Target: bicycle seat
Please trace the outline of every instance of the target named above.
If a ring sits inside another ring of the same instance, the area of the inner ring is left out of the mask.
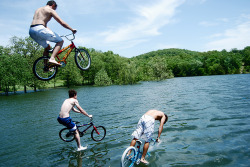
[[[138,140],[135,142],[139,145],[141,145],[143,143],[139,140]]]

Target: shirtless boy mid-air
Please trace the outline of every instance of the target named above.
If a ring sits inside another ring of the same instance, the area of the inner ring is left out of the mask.
[[[137,140],[140,139],[143,134],[146,136],[146,140],[143,149],[143,153],[141,158],[141,162],[145,163],[143,164],[148,164],[148,161],[145,160],[145,158],[147,151],[148,150],[150,141],[151,141],[154,130],[154,126],[155,120],[161,121],[160,122],[160,124],[158,132],[158,136],[156,141],[158,142],[160,141],[160,137],[163,130],[163,126],[168,120],[168,116],[161,111],[155,110],[149,110],[141,117],[137,125],[137,126],[136,130],[132,133],[133,139],[131,142],[130,146],[135,146]]]
[[[51,48],[49,44],[49,40],[51,42],[55,42],[56,44],[50,59],[49,60],[50,63],[60,66],[61,64],[57,62],[56,63],[55,57],[60,50],[63,45],[63,40],[59,35],[52,31],[47,27],[47,23],[51,20],[52,17],[60,24],[65,28],[70,30],[73,32],[71,33],[76,33],[76,30],[71,28],[67,23],[60,18],[56,12],[57,5],[55,1],[48,1],[46,6],[39,8],[36,10],[29,30],[29,36],[45,49],[44,50],[43,56],[48,56],[48,52]]]
[[[93,116],[88,114],[84,109],[82,109],[78,102],[77,97],[77,92],[74,90],[69,90],[69,98],[65,100],[61,107],[61,110],[57,119],[59,123],[64,125],[65,126],[71,130],[69,131],[75,131],[75,138],[77,145],[78,149],[76,150],[79,151],[87,149],[87,147],[83,147],[81,146],[79,133],[77,129],[76,124],[74,123],[69,115],[71,110],[72,110],[77,113],[82,113],[82,114],[87,116],[91,118]],[[78,109],[74,108],[75,105]]]

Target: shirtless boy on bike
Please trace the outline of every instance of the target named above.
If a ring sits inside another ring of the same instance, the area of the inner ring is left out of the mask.
[[[61,19],[56,12],[57,5],[55,1],[48,1],[46,6],[37,9],[35,12],[32,23],[31,24],[29,32],[31,38],[33,39],[40,45],[44,48],[44,52],[43,54],[44,56],[48,56],[48,52],[51,48],[49,44],[49,40],[51,42],[55,42],[56,44],[50,59],[49,60],[50,63],[60,66],[61,64],[57,62],[56,63],[55,57],[60,50],[63,45],[63,40],[59,35],[52,31],[47,27],[47,23],[51,20],[52,17],[65,28],[70,30],[73,32],[71,33],[76,33],[76,30],[71,28],[68,24]]]
[[[154,130],[154,126],[155,120],[161,121],[160,122],[160,124],[158,132],[158,136],[156,141],[158,142],[160,141],[160,137],[163,129],[163,125],[167,122],[168,118],[168,116],[161,111],[155,110],[149,110],[141,117],[137,125],[137,129],[132,133],[133,139],[131,142],[130,146],[135,146],[136,142],[143,134],[146,136],[146,140],[143,149],[143,153],[141,158],[141,162],[148,164],[148,161],[145,160],[145,158],[147,151],[148,150],[150,141],[151,141]]]
[[[74,123],[69,115],[71,110],[75,111],[73,112],[81,113],[91,118],[93,116],[88,114],[84,109],[82,109],[78,102],[77,97],[77,92],[74,90],[69,90],[69,98],[65,100],[61,107],[61,110],[57,119],[59,123],[64,125],[65,126],[71,130],[69,131],[75,131],[75,138],[77,143],[77,147],[78,147],[77,151],[79,151],[87,149],[87,147],[82,147],[80,142],[80,138],[78,130],[76,130],[77,128],[75,123]],[[75,105],[78,109],[74,108]]]

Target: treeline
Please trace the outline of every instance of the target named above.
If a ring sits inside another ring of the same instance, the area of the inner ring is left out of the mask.
[[[27,88],[38,89],[54,86],[59,82],[63,82],[64,86],[92,85],[103,86],[114,84],[134,84],[143,81],[162,80],[174,77],[197,76],[248,73],[250,70],[250,46],[242,50],[232,49],[229,53],[225,50],[221,51],[197,52],[181,49],[165,49],[151,52],[131,58],[126,58],[113,53],[112,51],[104,52],[93,49],[87,49],[91,55],[92,63],[90,69],[87,71],[82,71],[77,68],[74,61],[74,53],[72,52],[68,59],[66,67],[60,68],[56,77],[50,81],[41,81],[36,78],[32,71],[33,62],[42,55],[44,49],[39,46],[30,38],[23,38],[13,37],[11,40],[11,46],[6,47],[0,46],[0,91],[7,93],[11,91],[15,92],[19,86],[23,87],[24,92],[26,92]]]
[[[163,64],[169,68],[172,72],[175,77],[197,76],[212,75],[237,74],[244,73],[249,73],[250,69],[250,47],[246,47],[242,50],[233,49],[229,52],[225,51],[227,50],[218,51],[198,52],[181,49],[167,49],[155,51],[138,56],[132,59],[138,62],[147,62],[154,59],[156,67],[158,62],[159,66]],[[145,63],[141,63],[142,65]]]

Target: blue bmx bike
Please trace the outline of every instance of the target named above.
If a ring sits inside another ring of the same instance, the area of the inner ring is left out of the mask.
[[[142,152],[140,148],[142,144],[143,143],[139,140],[137,140],[136,143],[136,147],[130,146],[124,151],[122,156],[121,159],[121,167],[132,167],[136,164],[139,165],[142,155],[143,152]],[[154,139],[151,140],[154,142],[155,145],[156,140]],[[150,153],[147,153],[148,156],[150,156]]]

